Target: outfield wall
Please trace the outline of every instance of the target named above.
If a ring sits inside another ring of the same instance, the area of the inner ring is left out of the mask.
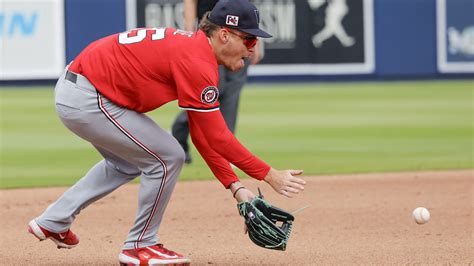
[[[272,39],[264,40],[265,57],[259,65],[252,66],[249,72],[251,76],[262,79],[280,80],[300,78],[305,79],[357,79],[434,78],[456,76],[474,78],[474,17],[471,13],[474,8],[474,0],[254,0],[260,10],[262,27],[274,35]],[[98,38],[135,27],[152,27],[164,25],[182,27],[182,0],[44,0],[40,2],[31,0],[0,0],[0,80],[53,79],[57,77],[66,63],[71,61],[87,44]]]

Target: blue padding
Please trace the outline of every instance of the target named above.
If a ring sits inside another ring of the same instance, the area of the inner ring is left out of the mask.
[[[126,30],[126,19],[125,0],[65,0],[66,43],[66,59],[68,63],[72,60],[91,42],[105,36]]]
[[[434,0],[380,0],[374,1],[375,21],[376,63],[376,71],[378,76],[404,75],[413,76],[434,76],[436,73],[436,8]]]

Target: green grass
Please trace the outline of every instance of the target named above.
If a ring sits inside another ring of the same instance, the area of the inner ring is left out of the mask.
[[[403,82],[343,83],[288,84],[248,85],[242,96],[237,129],[237,136],[249,149],[276,168],[304,169],[307,175],[346,173],[474,168],[473,155],[473,100],[474,82],[464,81]],[[55,115],[52,88],[26,88],[20,89],[4,88],[0,90],[1,151],[0,188],[71,185],[101,158],[91,146],[68,131]],[[193,148],[194,164],[184,167],[181,180],[212,179],[213,175]],[[178,110],[175,101],[150,114],[163,128],[169,128]]]

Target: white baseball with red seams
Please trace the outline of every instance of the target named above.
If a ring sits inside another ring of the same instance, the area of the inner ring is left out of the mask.
[[[430,217],[430,213],[426,208],[422,207],[418,207],[413,211],[412,215],[414,219],[417,224],[424,224],[429,221]]]

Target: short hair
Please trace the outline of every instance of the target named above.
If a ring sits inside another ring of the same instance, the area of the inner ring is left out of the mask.
[[[221,26],[218,25],[212,22],[208,19],[208,16],[210,12],[207,12],[203,17],[201,21],[200,20],[200,24],[199,28],[205,33],[207,37],[211,37],[212,33],[220,29]]]

